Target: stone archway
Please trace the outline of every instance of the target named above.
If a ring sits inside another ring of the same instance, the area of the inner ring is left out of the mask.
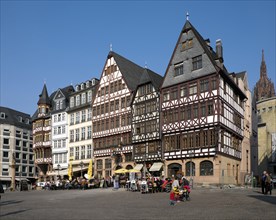
[[[182,171],[182,165],[178,163],[171,163],[173,164],[169,164],[168,167],[168,175],[166,176],[171,177],[172,175],[176,176],[179,171]]]

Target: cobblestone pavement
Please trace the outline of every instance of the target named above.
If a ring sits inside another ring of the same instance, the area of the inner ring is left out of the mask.
[[[5,192],[2,196],[0,204],[0,220],[13,219],[11,220],[52,219],[62,220],[69,219],[102,219],[134,219],[138,220],[151,219],[161,220],[170,219],[187,219],[191,220],[196,219],[215,219],[219,220],[228,219],[248,219],[253,220],[257,219],[276,220],[276,188],[271,195],[262,195],[259,188],[254,189],[248,188],[228,188],[224,189],[216,188],[196,188],[191,191],[191,201],[187,201],[178,203],[174,206],[169,205],[169,193],[142,194],[138,192],[129,192],[124,189],[114,190],[110,188],[106,189],[77,190],[66,190],[50,191],[46,190],[22,192]]]

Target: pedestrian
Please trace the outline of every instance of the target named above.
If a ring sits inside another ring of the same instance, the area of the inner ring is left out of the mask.
[[[267,173],[266,173],[265,188],[265,194],[268,194],[269,191],[271,196],[271,178],[269,174]]]
[[[175,178],[173,174],[172,179],[172,188],[176,187],[179,188],[179,180],[178,180],[176,176]]]
[[[262,194],[265,194],[265,189],[266,175],[266,171],[263,171],[263,176],[262,174],[261,180]]]
[[[0,182],[0,201],[1,199],[1,194],[5,192],[4,191],[1,181]]]
[[[174,188],[172,188],[169,195],[171,196],[169,196],[170,200],[170,203],[169,204],[173,206],[174,206],[176,202],[176,198],[175,193],[173,189]]]

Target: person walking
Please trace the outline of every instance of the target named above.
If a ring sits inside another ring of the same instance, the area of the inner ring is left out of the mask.
[[[1,194],[5,192],[4,191],[1,181],[0,182],[0,201],[1,199]]]
[[[261,178],[261,182],[262,194],[266,194],[265,193],[266,184],[265,186],[266,179],[266,171],[263,171],[263,174]]]
[[[172,179],[172,188],[175,187],[179,188],[179,180],[178,180],[176,176],[175,178],[173,174]]]
[[[266,173],[265,188],[265,194],[268,194],[269,191],[271,196],[271,178],[269,174],[267,173]]]

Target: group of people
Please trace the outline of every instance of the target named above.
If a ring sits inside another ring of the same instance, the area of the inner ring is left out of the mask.
[[[266,194],[270,193],[271,196],[272,193],[272,178],[271,174],[270,174],[266,171],[264,171],[262,176],[261,179],[262,194]]]
[[[172,177],[171,184],[171,188],[169,197],[170,201],[170,205],[174,205],[178,202],[183,201],[183,196],[187,196],[186,197],[187,200],[191,191],[189,181],[183,176],[179,181],[178,178],[173,175]],[[184,190],[187,192],[186,195],[180,194],[180,190]]]

